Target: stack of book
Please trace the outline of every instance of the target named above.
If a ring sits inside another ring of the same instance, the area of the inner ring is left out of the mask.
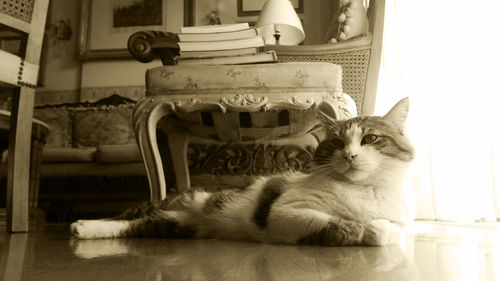
[[[260,48],[264,46],[264,40],[255,27],[250,27],[248,23],[238,23],[234,24],[181,27],[178,35],[179,40],[178,44],[180,49],[179,56],[174,58],[178,65],[193,64],[239,64],[260,63],[277,62],[277,56],[275,51],[262,52]]]

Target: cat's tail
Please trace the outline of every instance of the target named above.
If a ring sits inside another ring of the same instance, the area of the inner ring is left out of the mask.
[[[151,215],[157,210],[161,209],[166,210],[172,199],[173,198],[168,198],[164,200],[150,201],[144,202],[137,206],[133,208],[128,209],[118,216],[114,217],[115,220],[133,220],[147,216]]]

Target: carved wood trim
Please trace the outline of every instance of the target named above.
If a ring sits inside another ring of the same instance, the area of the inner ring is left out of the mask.
[[[191,143],[187,151],[190,173],[194,175],[202,174],[225,175],[248,175],[252,176],[269,175],[289,171],[298,171],[306,173],[310,172],[310,166],[315,147],[311,146],[302,147],[290,144],[289,145],[241,144],[228,144],[224,145],[210,144],[212,145]]]

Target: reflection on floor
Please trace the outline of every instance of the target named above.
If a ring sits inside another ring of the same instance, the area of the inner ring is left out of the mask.
[[[56,224],[34,223],[29,234],[6,234],[4,222],[0,222],[0,280],[10,281],[25,280],[135,280],[321,280],[421,280],[425,281],[444,280],[500,280],[500,227],[494,225],[488,229],[463,226],[454,226],[418,222],[404,246],[372,247],[340,247],[336,248],[300,246],[274,245],[229,241],[201,240],[127,239],[103,240],[75,240],[69,236],[67,224]]]

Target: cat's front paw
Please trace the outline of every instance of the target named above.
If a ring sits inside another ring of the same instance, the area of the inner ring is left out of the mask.
[[[373,246],[381,246],[398,243],[399,237],[398,229],[397,231],[390,221],[383,219],[378,219],[372,221],[365,229],[363,237],[363,242],[368,245]]]
[[[70,230],[71,234],[80,239],[89,239],[110,238],[119,237],[123,232],[126,227],[125,222],[121,221],[101,220],[80,220],[75,222],[70,225]]]

